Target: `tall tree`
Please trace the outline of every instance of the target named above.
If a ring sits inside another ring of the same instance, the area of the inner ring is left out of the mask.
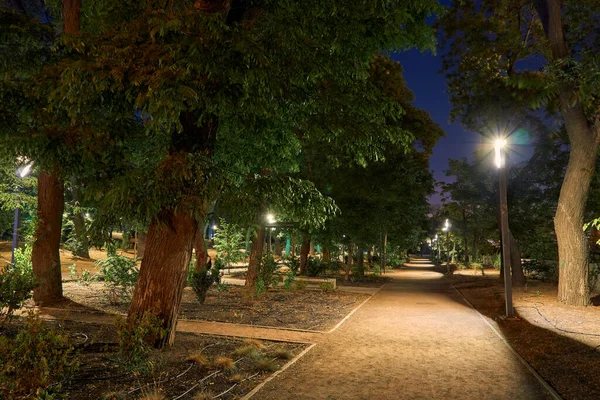
[[[596,25],[596,17],[600,11],[600,6],[596,1],[556,0],[513,0],[493,1],[454,1],[453,6],[442,22],[443,33],[449,50],[445,55],[444,66],[454,106],[454,114],[468,123],[476,104],[497,96],[496,90],[519,105],[545,106],[546,110],[560,115],[569,139],[570,154],[554,220],[559,256],[559,282],[558,301],[573,305],[586,305],[590,302],[588,289],[589,249],[586,236],[582,229],[584,212],[595,167],[596,158],[600,141],[599,106],[595,94],[599,83],[597,77],[598,31]]]

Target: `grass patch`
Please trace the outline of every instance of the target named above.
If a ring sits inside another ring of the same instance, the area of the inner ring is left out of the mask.
[[[208,359],[206,355],[202,354],[203,353],[196,352],[196,353],[189,354],[185,361],[193,362],[196,364],[204,367],[210,364]]]
[[[247,338],[248,339],[244,339],[244,343],[246,343],[253,346],[258,349],[261,350],[265,348],[264,344],[259,340],[255,339]]]
[[[255,359],[253,367],[254,370],[258,372],[273,372],[278,370],[280,366],[276,364],[272,359],[265,357],[261,357],[256,359]]]
[[[228,371],[234,370],[236,368],[234,360],[228,357],[220,356],[215,358],[212,364],[214,368],[220,369]]]
[[[276,348],[269,352],[270,357],[276,358],[278,359],[287,360],[292,358],[292,354],[290,351],[280,347],[276,347]]]

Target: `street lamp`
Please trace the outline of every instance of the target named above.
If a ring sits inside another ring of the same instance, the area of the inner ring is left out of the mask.
[[[514,316],[514,311],[512,301],[512,289],[511,270],[510,253],[509,230],[508,220],[507,197],[507,179],[506,156],[505,147],[507,143],[506,139],[499,138],[495,140],[494,144],[495,154],[495,164],[499,170],[499,186],[500,208],[500,223],[503,265],[505,292],[506,316],[510,318]]]
[[[18,245],[18,232],[20,212],[19,206],[18,202],[14,214],[12,246],[11,253],[11,263],[14,264],[15,262],[15,250]],[[33,162],[30,162],[16,171],[17,176],[22,179],[29,175],[33,166]],[[17,187],[17,194],[19,189]]]
[[[275,217],[273,213],[269,213],[266,215],[266,219],[268,224],[267,226],[273,225],[277,222]],[[270,253],[271,251],[272,232],[271,231],[275,228],[271,226],[271,229],[268,230],[267,240],[268,240],[267,252]]]
[[[444,227],[442,229],[446,234],[446,244],[447,252],[446,250],[447,256],[447,272],[448,276],[450,273],[450,269],[449,262],[450,258],[449,249],[449,242],[448,244],[449,238],[449,232],[451,224],[450,224],[448,218],[447,220],[446,218]]]

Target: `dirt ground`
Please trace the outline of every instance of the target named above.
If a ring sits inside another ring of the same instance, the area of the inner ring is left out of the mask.
[[[202,320],[284,328],[315,330],[328,330],[336,324],[355,307],[369,296],[360,294],[336,292],[325,292],[318,290],[300,290],[296,291],[270,290],[262,296],[253,298],[246,295],[243,287],[229,286],[226,291],[219,293],[214,286],[208,292],[205,304],[199,304],[193,292],[189,287],[184,290],[180,318],[191,320]],[[86,286],[73,282],[64,282],[63,287],[65,296],[83,308],[114,313],[127,313],[128,303],[116,305],[109,303],[103,291],[103,283],[99,282]]]
[[[183,333],[178,333],[175,344],[171,347],[163,350],[152,350],[147,364],[149,368],[139,368],[125,367],[122,356],[118,354],[117,336],[113,326],[64,321],[59,324],[69,335],[71,344],[78,350],[74,360],[80,365],[72,378],[63,388],[60,393],[67,394],[69,399],[75,399],[174,398],[191,389],[184,398],[193,398],[202,394],[208,395],[212,398],[220,394],[222,399],[239,399],[304,348],[306,344],[259,341],[248,342],[241,339]],[[217,357],[227,357],[232,368],[217,366]],[[197,361],[192,361],[187,358],[193,354],[203,354]],[[239,352],[244,348],[249,346],[251,351]],[[58,322],[48,322],[49,325],[56,327]],[[163,397],[151,396],[155,393],[160,393]]]
[[[557,291],[556,285],[533,280],[529,280],[525,288],[513,288],[513,301],[517,318],[508,321],[501,317],[505,314],[504,295],[504,286],[496,279],[485,279],[463,276],[454,278],[456,288],[484,315],[495,320],[502,331],[516,351],[547,381],[566,399],[600,399],[600,306],[600,297],[596,293],[593,298],[595,306],[585,307],[575,307],[562,305],[556,301]]]

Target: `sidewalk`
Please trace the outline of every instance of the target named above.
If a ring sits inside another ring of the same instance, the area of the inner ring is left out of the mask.
[[[552,397],[491,330],[473,309],[466,305],[440,274],[433,271],[433,266],[422,258],[389,275],[394,279],[365,304],[337,330],[323,337],[310,352],[259,390],[251,399],[477,399],[551,399]]]

